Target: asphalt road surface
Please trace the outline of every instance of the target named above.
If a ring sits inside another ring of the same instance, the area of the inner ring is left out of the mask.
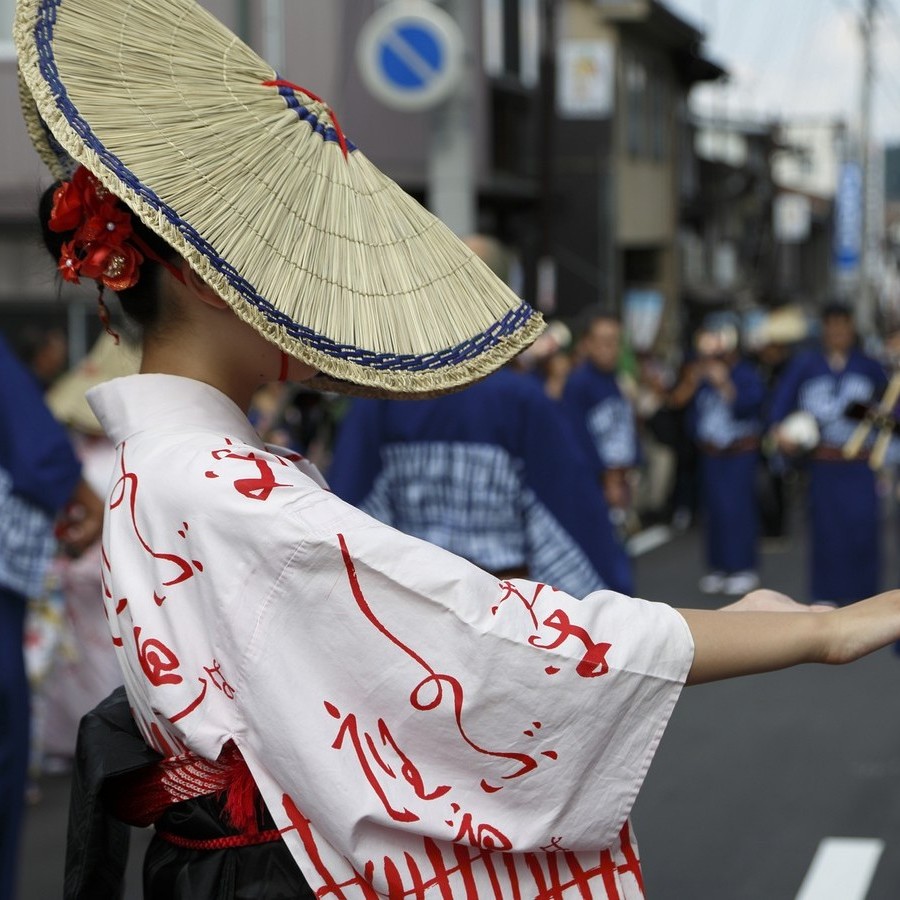
[[[900,890],[900,658],[887,649],[859,663],[839,669],[810,667],[685,689],[633,812],[641,849],[647,897],[658,900],[899,900]],[[43,778],[41,801],[28,809],[19,900],[52,900],[61,896],[68,789],[67,778]],[[683,606],[717,606],[722,599],[701,597],[695,587],[701,571],[700,535],[695,530],[675,536],[636,559],[639,594]],[[763,554],[763,583],[803,599],[806,567],[800,538],[789,549]],[[141,897],[136,865],[132,866],[126,900]],[[892,583],[896,583],[898,562],[893,551],[888,561]],[[135,855],[147,841],[146,832],[135,832]],[[892,551],[898,543],[892,532],[887,543]]]

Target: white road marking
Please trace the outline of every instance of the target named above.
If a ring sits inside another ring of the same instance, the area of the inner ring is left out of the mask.
[[[632,557],[640,556],[655,549],[671,540],[673,536],[673,530],[667,526],[659,525],[651,527],[632,536],[626,543],[626,549]]]
[[[884,841],[878,839],[856,838],[826,838],[821,841],[795,900],[865,900],[884,847]]]

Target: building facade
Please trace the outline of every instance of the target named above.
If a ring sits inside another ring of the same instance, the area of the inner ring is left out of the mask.
[[[680,298],[678,230],[682,185],[687,169],[686,102],[691,84],[720,76],[722,70],[701,57],[701,33],[656,0],[446,0],[445,5],[459,12],[465,50],[466,117],[457,130],[469,155],[469,182],[459,187],[475,196],[474,229],[495,235],[515,252],[514,288],[551,315],[569,316],[598,301],[618,308],[630,290],[658,293],[672,318]],[[203,4],[273,64],[281,76],[318,93],[335,109],[349,137],[379,166],[422,202],[431,200],[440,110],[412,113],[390,108],[368,90],[355,59],[362,26],[385,3],[371,0],[204,0]],[[22,317],[68,320],[76,356],[93,324],[93,290],[57,286],[37,235],[34,213],[40,190],[49,181],[30,145],[18,109],[15,57],[10,40],[0,43],[0,114],[6,124],[0,139],[0,326],[11,327]],[[14,0],[0,0],[0,14],[10,23]]]

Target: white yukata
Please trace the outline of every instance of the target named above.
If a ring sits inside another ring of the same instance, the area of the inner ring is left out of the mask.
[[[189,751],[214,760],[228,741],[236,743],[303,874],[321,898],[642,898],[640,867],[628,815],[692,662],[693,643],[685,621],[673,608],[603,591],[579,601],[550,587],[525,581],[502,582],[462,559],[383,525],[328,493],[314,469],[293,453],[264,446],[236,404],[209,385],[176,376],[135,374],[92,389],[90,403],[119,450],[103,535],[106,610],[134,714],[146,741],[168,757]]]

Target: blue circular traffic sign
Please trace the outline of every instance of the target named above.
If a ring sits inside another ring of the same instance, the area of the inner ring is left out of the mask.
[[[446,12],[422,0],[395,0],[377,11],[367,22],[361,32],[357,49],[358,65],[365,84],[376,97],[390,107],[406,111],[417,111],[430,108],[446,99],[456,87],[462,70],[463,40],[458,26]]]

